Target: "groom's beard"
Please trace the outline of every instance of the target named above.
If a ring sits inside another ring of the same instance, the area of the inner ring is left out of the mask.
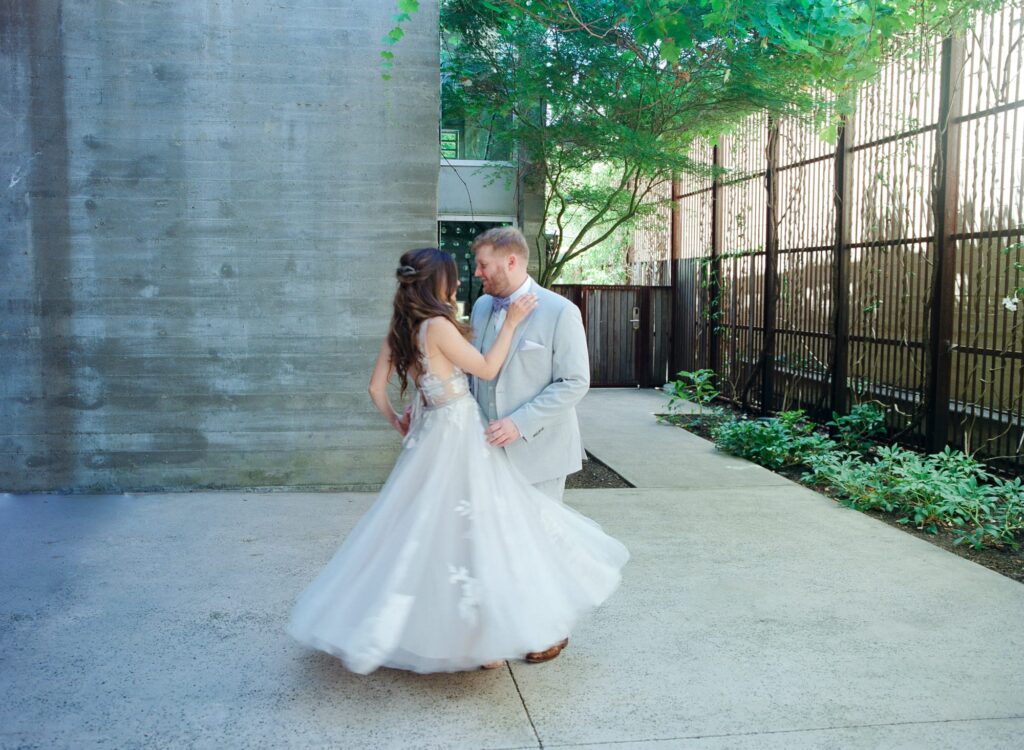
[[[482,284],[484,292],[490,295],[501,297],[507,296],[515,289],[508,289],[509,285],[508,278],[506,275],[504,278],[497,278],[493,277],[489,279],[485,279]]]

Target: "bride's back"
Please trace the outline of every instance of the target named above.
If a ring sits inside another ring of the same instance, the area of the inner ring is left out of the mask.
[[[465,395],[469,392],[468,380],[464,372],[446,357],[436,345],[432,343],[433,336],[431,329],[435,329],[445,319],[440,316],[422,321],[419,326],[417,334],[417,346],[419,353],[418,367],[413,377],[428,406],[441,406]]]

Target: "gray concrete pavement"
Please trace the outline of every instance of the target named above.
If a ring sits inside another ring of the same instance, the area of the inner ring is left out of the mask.
[[[628,481],[638,487],[653,488],[717,488],[723,486],[787,486],[791,484],[787,479],[750,462],[736,460],[715,450],[713,444],[687,431],[657,423],[653,414],[667,412],[667,396],[659,390],[615,389],[594,389],[589,392],[579,414],[586,447],[592,454],[609,464]],[[696,405],[687,405],[686,411],[696,411]]]
[[[513,664],[505,670],[424,677],[384,669],[364,678],[349,674],[332,657],[305,650],[283,634],[284,623],[294,598],[373,500],[372,494],[211,493],[122,496],[2,496],[0,506],[0,747],[373,748],[410,747],[521,748],[1019,748],[1024,731],[1024,586],[741,461],[717,454],[708,444],[675,428],[652,423],[664,396],[641,391],[593,391],[580,410],[588,449],[639,486],[635,489],[569,491],[566,499],[628,545],[632,554],[621,589],[572,635],[572,644],[558,660],[542,665]]]

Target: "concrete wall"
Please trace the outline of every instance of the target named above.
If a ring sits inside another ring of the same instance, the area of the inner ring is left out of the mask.
[[[520,175],[518,193],[520,197],[517,207],[517,222],[529,243],[531,256],[530,271],[536,278],[539,268],[539,258],[546,252],[547,244],[543,237],[545,221],[545,188],[541,169],[521,159],[519,169]]]
[[[381,80],[378,51],[395,9],[390,1],[134,0],[1,0],[0,16],[0,489],[16,491],[285,487],[366,488],[382,482],[398,450],[397,436],[375,413],[364,389],[389,317],[397,257],[408,247],[434,244],[438,154],[438,58],[436,2],[423,2],[398,47],[393,81]]]

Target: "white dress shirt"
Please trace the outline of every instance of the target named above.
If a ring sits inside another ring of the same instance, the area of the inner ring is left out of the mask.
[[[509,295],[510,303],[529,291],[532,280],[529,276],[522,285]],[[494,327],[494,331],[499,331],[504,322],[507,310],[502,309],[491,315],[491,323]]]

